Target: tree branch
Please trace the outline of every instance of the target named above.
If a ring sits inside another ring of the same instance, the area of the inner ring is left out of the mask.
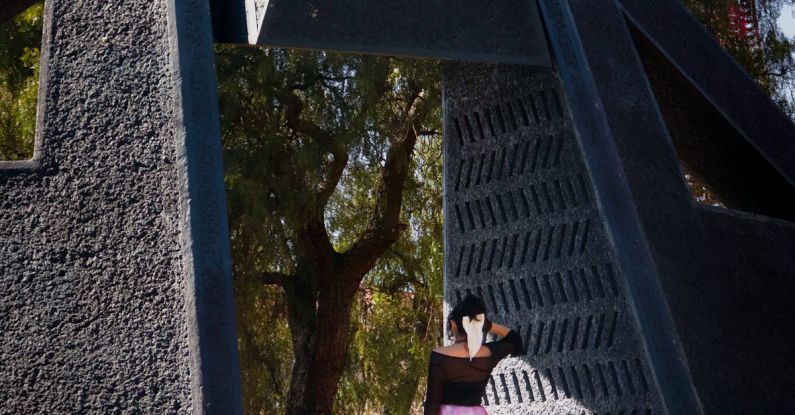
[[[315,270],[332,270],[336,268],[335,259],[337,254],[331,242],[322,216],[320,217],[312,217],[297,231],[297,241],[310,263]]]
[[[439,134],[439,131],[435,130],[423,130],[417,131],[417,135],[421,137],[424,136],[435,136]]]
[[[308,201],[311,205],[311,213],[304,223],[300,225],[296,233],[298,244],[312,265],[317,269],[331,269],[336,252],[334,249],[325,226],[323,212],[328,201],[341,177],[348,160],[347,152],[343,149],[339,149],[335,144],[332,135],[313,122],[304,120],[300,116],[305,106],[298,96],[291,92],[285,97],[286,111],[286,125],[293,130],[313,138],[327,146],[334,157],[324,182],[320,185],[315,195],[315,200]]]
[[[327,147],[333,158],[326,172],[323,182],[319,185],[315,196],[314,205],[314,215],[322,220],[325,209],[329,199],[333,193],[341,178],[349,159],[346,149],[340,147],[332,135],[313,122],[301,119],[300,115],[303,110],[304,104],[296,95],[291,94],[287,100],[288,107],[286,113],[286,123],[288,127],[295,131],[313,138]]]
[[[419,96],[417,92],[408,102],[400,119],[403,126],[402,137],[393,141],[390,145],[385,163],[381,173],[381,179],[378,187],[375,208],[367,227],[359,237],[344,255],[345,274],[353,278],[359,278],[369,271],[378,259],[399,237],[401,232],[405,229],[405,225],[400,223],[400,214],[404,185],[409,172],[413,150],[417,140],[417,131],[420,127],[412,121],[415,102]]]
[[[316,195],[316,215],[322,218],[326,207],[330,198],[334,192],[338,184],[347,165],[349,158],[347,152],[343,150],[344,151],[335,151],[331,154],[334,158],[328,169],[325,180],[319,185]]]
[[[285,107],[286,125],[291,129],[323,142],[330,143],[332,137],[315,123],[305,120],[300,117],[304,107],[303,101],[294,92],[287,92],[283,100]]]
[[[328,76],[318,75],[302,83],[296,83],[289,86],[289,89],[296,90],[306,91],[310,87],[318,83],[327,88],[331,89],[327,82],[343,82],[347,80],[353,79],[353,77],[347,76],[332,77]]]
[[[277,272],[264,272],[260,277],[260,282],[266,285],[277,285],[281,287],[286,287],[290,282],[292,276],[285,274]]]

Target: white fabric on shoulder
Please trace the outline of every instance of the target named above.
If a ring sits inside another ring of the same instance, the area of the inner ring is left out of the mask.
[[[463,317],[462,321],[467,337],[467,342],[470,360],[471,361],[477,353],[482,344],[483,338],[483,331],[482,331],[485,321],[485,314],[482,313],[475,316],[475,319],[471,320],[467,315]]]

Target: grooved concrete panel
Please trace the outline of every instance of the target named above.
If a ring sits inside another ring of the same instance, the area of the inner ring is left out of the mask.
[[[519,331],[526,347],[522,357],[505,360],[494,372],[483,401],[492,414],[547,413],[662,413],[661,404],[626,297],[627,288],[605,234],[604,225],[557,75],[552,70],[532,67],[447,64],[444,71],[445,147],[445,242],[446,301],[452,304],[469,291],[485,299],[494,319]]]
[[[200,239],[187,223],[199,209],[186,210],[189,187],[203,188],[185,177],[193,149],[184,147],[193,134],[183,120],[203,128],[201,107],[185,101],[198,96],[189,94],[181,83],[197,79],[198,64],[174,74],[192,48],[181,43],[179,59],[175,54],[176,30],[185,30],[179,9],[191,8],[191,27],[184,33],[206,33],[206,46],[212,58],[208,11],[201,9],[201,2],[154,0],[122,0],[103,2],[83,0],[51,0],[47,2],[37,162],[0,164],[0,414],[67,413],[200,413],[207,412],[207,386],[211,381],[199,375],[206,365],[197,363],[199,351],[195,325],[202,316],[203,299],[189,296],[201,288],[204,269],[196,269],[191,257]],[[212,299],[225,298],[224,285],[215,284]],[[215,175],[219,155],[203,159]],[[232,414],[240,409],[232,404],[216,409]],[[188,86],[214,91],[214,83]],[[226,236],[221,225],[215,228],[222,239]],[[192,109],[191,115],[182,117],[184,108]],[[238,383],[229,378],[230,390]],[[211,257],[216,252],[201,251]]]
[[[432,0],[375,1],[368,0],[269,0],[257,43],[263,45],[294,48],[327,49],[369,53],[403,55],[492,62],[549,65],[550,60],[542,25],[535,1],[521,0],[500,0],[498,4],[490,0],[470,0],[463,2]]]

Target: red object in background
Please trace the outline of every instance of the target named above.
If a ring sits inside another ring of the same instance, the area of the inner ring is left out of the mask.
[[[729,7],[728,13],[730,28],[740,40],[751,40],[757,43],[761,40],[759,29],[757,12],[756,7],[756,0],[739,0]]]
[[[715,26],[719,27],[724,25],[728,25],[728,35],[734,39],[726,39],[718,33],[718,39],[723,46],[727,46],[727,43],[739,41],[747,44],[752,47],[761,47],[761,40],[756,3],[756,0],[732,0],[727,9],[715,10],[714,8],[710,13],[710,19]],[[726,11],[725,15],[722,10]]]

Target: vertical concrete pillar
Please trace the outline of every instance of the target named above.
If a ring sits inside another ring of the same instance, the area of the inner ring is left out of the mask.
[[[0,164],[0,400],[3,413],[241,413],[229,248],[222,171],[209,5],[201,0],[123,0],[107,2],[80,0],[47,0],[36,155],[33,161]]]

